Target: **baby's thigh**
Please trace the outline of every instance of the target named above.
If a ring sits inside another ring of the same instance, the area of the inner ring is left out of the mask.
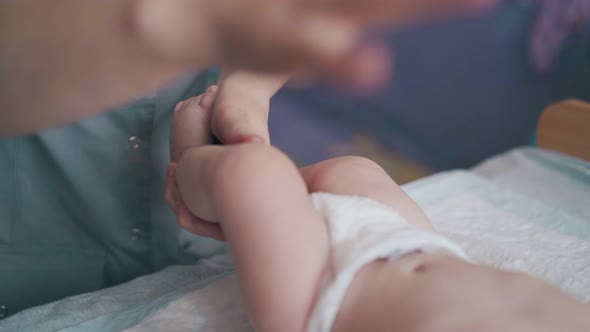
[[[395,210],[410,223],[416,225],[430,229],[431,225],[427,217],[421,209],[395,182],[378,164],[368,159],[360,157],[341,157],[324,161],[301,169],[301,173],[310,192],[327,192],[342,195],[353,195],[371,198],[391,207]]]

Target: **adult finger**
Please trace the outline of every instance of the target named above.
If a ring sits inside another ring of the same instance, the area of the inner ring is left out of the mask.
[[[320,78],[333,84],[368,89],[381,85],[391,76],[392,51],[381,44],[362,44],[361,40],[365,33],[362,26],[349,20],[335,17],[327,17],[310,17],[297,23],[293,33],[294,37],[290,41],[298,51],[291,54],[305,60],[296,74],[314,78]]]
[[[386,78],[391,65],[391,60],[384,51],[374,47],[359,47],[360,38],[368,28],[383,24],[395,25],[427,18],[444,17],[455,14],[464,14],[470,11],[483,9],[495,4],[498,0],[302,0],[309,13],[299,20],[295,27],[295,36],[291,41],[300,52],[293,54],[309,61],[303,65],[307,71],[313,71],[318,76],[328,77],[330,82],[345,82],[354,86],[375,86]]]
[[[322,73],[323,76],[316,77],[324,80],[333,85],[343,88],[351,89],[357,92],[364,92],[374,90],[384,85],[393,74],[394,54],[393,49],[378,44],[373,45],[367,45],[359,48],[343,59],[338,63],[331,64],[326,63],[320,72],[320,67],[312,71],[306,71],[305,75],[309,77],[313,77],[313,73]]]

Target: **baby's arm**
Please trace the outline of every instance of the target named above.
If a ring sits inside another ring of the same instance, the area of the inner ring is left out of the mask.
[[[326,230],[311,206],[307,191],[319,191],[370,197],[396,209],[409,223],[429,227],[426,217],[410,198],[375,164],[365,159],[347,157],[328,161],[301,170],[307,187],[288,158],[275,149],[259,144],[244,144],[235,146],[191,148],[184,152],[177,175],[183,196],[193,212],[207,219],[221,221],[236,259],[239,274],[253,320],[259,331],[304,331],[310,309],[314,306],[319,281],[327,260],[328,251]],[[393,262],[375,261],[361,269],[350,286],[333,327],[334,332],[361,331],[389,331],[396,329],[407,331],[476,330],[502,331],[548,330],[587,331],[587,308],[547,286],[528,278],[472,265],[453,257],[430,254],[412,254]]]
[[[290,160],[276,149],[260,144],[243,144],[232,146],[208,146],[189,149],[184,154],[177,168],[177,177],[180,191],[189,208],[201,218],[220,222],[234,254],[247,303],[254,322],[260,331],[303,331],[309,312],[315,303],[315,297],[328,256],[328,239],[324,224],[312,206],[308,192],[327,192],[370,197],[394,208],[409,222],[427,228],[431,228],[427,218],[415,204],[378,165],[366,159],[355,157],[345,157],[327,161],[302,169],[303,178]]]
[[[410,222],[428,228],[429,222],[422,212],[379,166],[369,160],[355,157],[339,158],[308,167],[299,172],[291,161],[278,150],[262,144],[243,144],[231,146],[210,146],[187,148],[193,145],[184,127],[206,129],[198,124],[198,116],[207,124],[209,116],[198,100],[185,103],[175,115],[173,137],[176,142],[172,155],[173,160],[179,160],[180,150],[184,151],[176,169],[177,183],[185,203],[194,214],[206,220],[220,222],[235,258],[246,301],[256,327],[262,331],[303,331],[310,311],[314,305],[317,291],[328,257],[328,238],[324,223],[314,209],[308,193],[318,191],[369,197],[391,206]]]
[[[176,169],[176,175],[179,189],[185,202],[191,211],[204,219],[220,222],[235,259],[246,302],[254,324],[258,331],[291,331],[300,332],[304,330],[308,315],[313,306],[318,286],[328,258],[328,242],[325,226],[313,207],[305,184],[293,163],[278,150],[262,144],[241,144],[233,146],[211,146],[192,148],[185,151]]]

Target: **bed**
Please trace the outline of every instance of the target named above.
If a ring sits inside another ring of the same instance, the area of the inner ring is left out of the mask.
[[[492,158],[469,170],[458,170],[441,173],[404,185],[404,189],[424,208],[438,230],[459,243],[475,261],[509,270],[524,271],[542,278],[556,285],[585,302],[590,302],[590,199],[590,105],[579,101],[567,101],[550,106],[543,114],[538,125],[538,147],[522,147]],[[192,266],[173,266],[155,274],[142,277],[122,285],[92,293],[84,294],[27,310],[0,322],[0,331],[197,331],[201,332],[252,331],[240,301],[231,256],[222,253]]]

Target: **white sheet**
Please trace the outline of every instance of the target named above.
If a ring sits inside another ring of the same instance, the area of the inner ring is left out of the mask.
[[[477,174],[462,171],[439,174],[403,187],[429,213],[437,228],[461,244],[474,259],[506,269],[524,270],[546,279],[585,300],[590,299],[589,282],[590,196],[590,164],[566,157],[537,150],[519,149],[489,161],[476,169]],[[231,261],[221,256],[193,266],[171,267],[161,272],[116,287],[74,297],[25,311],[0,322],[0,332],[85,331],[120,331],[130,327],[134,331],[142,330],[181,331],[249,331],[244,311],[240,303],[234,277],[224,277],[231,268]]]
[[[590,222],[590,209],[587,204],[590,200],[590,163],[558,153],[534,148],[519,148],[490,159],[475,167],[472,171],[476,174],[485,178],[504,188],[512,190],[528,197],[576,215]]]
[[[529,216],[533,221],[528,220],[510,211],[510,206],[499,207],[485,200],[472,191],[464,191],[451,194],[424,207],[437,229],[459,243],[473,260],[507,270],[528,272],[546,280],[584,301],[590,302],[590,241],[561,233],[544,226],[543,218],[548,215],[543,205],[529,200]],[[197,290],[173,302],[167,307],[127,331],[164,331],[177,332],[190,330],[203,332],[216,331],[251,331],[250,327],[246,325],[247,315],[239,300],[239,293],[235,277],[230,277],[214,283],[203,289]],[[447,174],[446,180],[463,181],[471,175],[459,173]],[[505,198],[509,200],[516,197],[511,192],[505,192]],[[479,181],[472,177],[471,181]]]

